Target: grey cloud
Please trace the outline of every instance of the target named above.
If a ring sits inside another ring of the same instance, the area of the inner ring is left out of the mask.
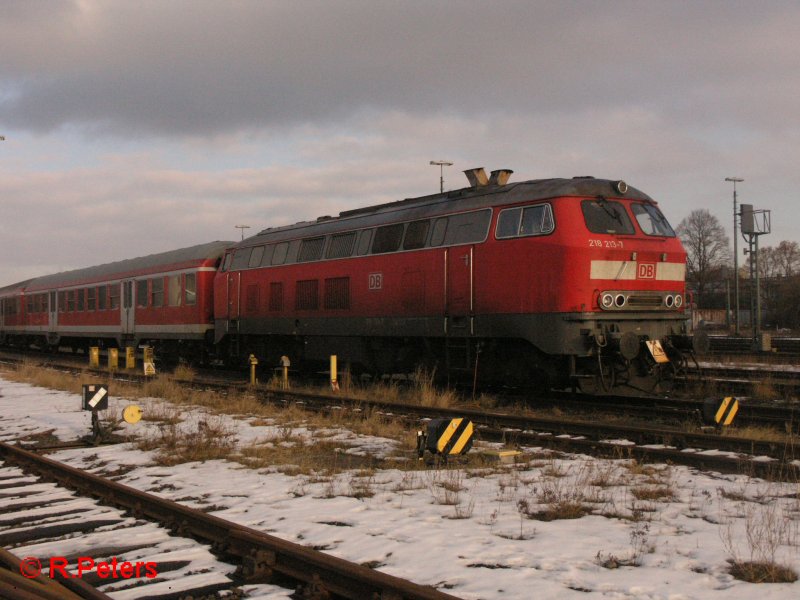
[[[761,127],[775,127],[769,106],[786,102],[774,94],[762,99],[759,90],[785,85],[787,72],[797,66],[797,52],[788,52],[779,40],[787,30],[800,28],[800,10],[789,3],[756,4],[725,2],[643,4],[636,2],[401,2],[239,2],[97,3],[63,2],[49,15],[42,15],[40,3],[15,3],[14,17],[0,27],[4,48],[0,121],[13,128],[47,132],[69,124],[108,134],[129,136],[214,135],[239,130],[280,127],[342,119],[364,110],[405,110],[423,114],[450,113],[479,116],[506,113],[556,114],[593,107],[657,106],[683,123],[700,114],[712,120],[731,111]]]

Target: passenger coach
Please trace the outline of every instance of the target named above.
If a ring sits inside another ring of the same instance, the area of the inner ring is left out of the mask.
[[[0,291],[3,308],[3,334],[9,344],[85,348],[93,345],[115,347],[134,346],[145,344],[156,346],[162,354],[200,355],[211,345],[213,328],[212,301],[213,279],[224,251],[233,242],[213,242],[188,248],[36,278]]]

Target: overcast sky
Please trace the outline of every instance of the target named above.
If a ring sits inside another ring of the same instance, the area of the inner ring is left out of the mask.
[[[217,240],[240,239],[235,225],[250,225],[247,233],[361,206],[439,191],[439,170],[428,163],[439,158],[456,163],[444,171],[447,189],[467,185],[461,170],[478,166],[514,169],[512,180],[589,175],[626,181],[653,196],[675,226],[695,208],[707,208],[732,232],[732,187],[724,177],[740,176],[739,200],[772,211],[772,235],[760,238],[762,247],[800,237],[800,3],[771,1],[394,1],[225,1],[1,0],[0,5],[0,136],[0,281],[0,286],[33,276]]]

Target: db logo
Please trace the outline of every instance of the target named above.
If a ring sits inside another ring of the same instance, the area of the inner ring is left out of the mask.
[[[382,273],[370,273],[369,276],[369,282],[368,286],[370,290],[378,290],[382,289]]]
[[[656,265],[653,263],[639,263],[637,271],[637,279],[655,279],[656,269]]]

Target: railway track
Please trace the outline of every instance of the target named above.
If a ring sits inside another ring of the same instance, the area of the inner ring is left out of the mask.
[[[788,405],[778,406],[742,402],[737,423],[769,427],[788,434],[776,440],[767,441],[714,433],[687,431],[686,426],[654,428],[652,424],[642,425],[620,423],[620,417],[638,416],[643,421],[656,418],[695,422],[699,429],[703,401],[661,398],[635,398],[615,396],[590,397],[565,393],[535,399],[529,404],[576,407],[592,414],[611,413],[616,416],[613,421],[528,416],[506,412],[478,410],[464,407],[450,408],[435,408],[373,400],[353,399],[338,395],[308,393],[247,385],[228,381],[195,380],[178,383],[201,389],[212,389],[222,392],[232,389],[246,389],[265,402],[299,402],[311,409],[326,410],[332,405],[354,409],[373,408],[410,423],[423,419],[447,417],[466,417],[472,419],[485,439],[562,448],[566,451],[587,452],[604,456],[629,456],[648,461],[663,461],[727,472],[742,472],[765,477],[799,480],[794,434],[798,432],[798,407]],[[144,376],[125,374],[125,380],[143,380]]]
[[[86,472],[23,449],[0,442],[0,493],[4,507],[0,513],[0,545],[13,547],[29,558],[58,558],[70,566],[85,567],[84,583],[103,584],[107,579],[100,570],[88,569],[89,560],[111,564],[116,557],[117,571],[122,576],[122,563],[150,565],[150,578],[146,567],[139,569],[145,577],[123,577],[122,585],[105,584],[115,599],[140,598],[200,598],[223,592],[242,598],[241,585],[270,581],[295,589],[296,597],[317,600],[330,598],[452,600],[454,596],[301,546]]]

